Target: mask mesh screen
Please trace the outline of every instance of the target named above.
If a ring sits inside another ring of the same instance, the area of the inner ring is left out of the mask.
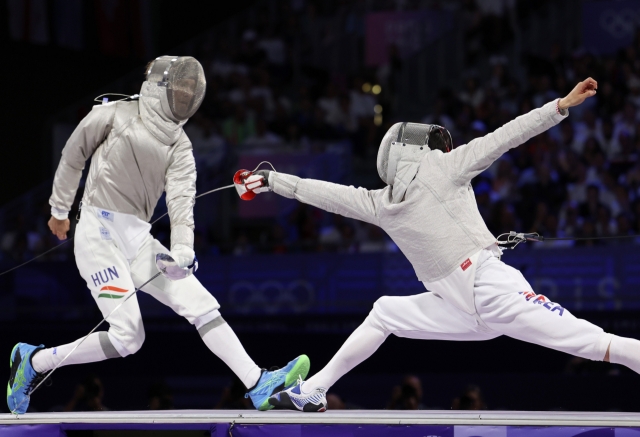
[[[169,71],[169,77],[167,91],[167,95],[170,108],[174,116],[179,120],[184,120],[190,118],[197,110],[203,101],[206,89],[206,82],[203,69],[199,62],[195,59],[190,57],[182,57],[173,63]]]

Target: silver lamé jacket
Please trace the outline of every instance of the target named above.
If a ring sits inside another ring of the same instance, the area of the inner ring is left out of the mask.
[[[269,177],[269,185],[274,192],[337,214],[375,224],[385,230],[412,264],[420,281],[435,282],[448,276],[468,258],[495,243],[496,239],[487,228],[479,212],[470,181],[486,169],[504,153],[557,124],[565,117],[556,111],[555,100],[506,124],[494,132],[458,147],[449,153],[433,150],[424,155],[415,179],[408,185],[404,199],[399,203],[392,203],[392,185],[374,191],[272,172]]]
[[[82,202],[86,204],[112,211],[134,215],[140,219],[148,222],[161,195],[166,190],[166,199],[171,225],[171,245],[184,244],[193,247],[193,240],[196,170],[191,143],[182,128],[185,121],[178,122],[171,117],[164,89],[148,82],[143,82],[139,101],[116,102],[95,106],[77,127],[65,145],[55,176],[50,203],[54,217],[64,219],[71,208],[86,161],[92,157]]]

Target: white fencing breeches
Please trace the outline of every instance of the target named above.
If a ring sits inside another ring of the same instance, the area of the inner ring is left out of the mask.
[[[462,312],[435,294],[430,292],[408,297],[382,297],[374,305],[372,314],[387,331],[401,337],[424,339],[455,340],[463,341],[486,340],[504,335],[592,360],[603,360],[612,335],[606,333],[599,327],[574,316],[560,305],[552,302],[542,295],[536,295],[527,281],[519,271],[505,264],[496,257],[490,257],[477,268],[474,289],[474,298],[477,314],[472,315]]]
[[[472,315],[460,310],[434,293],[428,292],[412,296],[384,296],[377,300],[370,314],[362,325],[356,330],[326,367],[307,381],[303,387],[305,392],[321,387],[327,389],[342,376],[373,353],[389,334],[413,339],[463,341],[488,340],[503,335],[589,359],[602,361],[614,335],[606,333],[599,327],[576,317],[558,304],[551,302],[544,296],[533,293],[532,288],[519,271],[505,264],[494,255],[477,267],[474,286],[474,300],[477,313]]]
[[[82,215],[76,229],[75,240],[75,257],[78,268],[100,310],[105,317],[131,293],[158,272],[155,263],[155,254],[170,252],[163,246],[148,233],[140,245],[134,259],[128,260],[118,247],[116,241],[108,231],[105,236],[103,225],[90,208],[82,210]],[[219,303],[200,283],[194,276],[178,281],[171,281],[160,275],[141,290],[171,308],[198,328],[203,324],[218,316]],[[112,357],[117,350],[118,356],[125,356],[137,352],[144,342],[145,334],[137,296],[132,296],[116,312],[106,319],[110,326],[108,333],[115,351],[105,351],[106,357]],[[204,316],[208,316],[210,320],[198,320]]]
[[[75,239],[75,257],[78,268],[98,306],[110,325],[108,332],[93,333],[63,364],[97,361],[108,358],[123,357],[137,352],[144,342],[145,334],[137,296],[132,296],[115,312],[108,316],[129,295],[158,272],[155,262],[156,253],[170,253],[167,249],[151,236],[146,229],[146,235],[136,247],[118,248],[118,240],[107,227],[112,223],[107,223],[96,215],[97,208],[85,207],[76,228]],[[220,315],[218,302],[193,275],[178,281],[170,281],[161,275],[141,289],[185,318],[194,325],[209,348],[226,362],[247,386],[252,386],[259,378],[260,370],[247,354],[238,339]],[[77,342],[40,351],[34,356],[33,363],[37,371],[49,370],[59,363]],[[135,254],[134,259],[127,259],[124,253]],[[109,213],[113,218],[117,221],[119,213]],[[125,231],[131,234],[131,225]]]

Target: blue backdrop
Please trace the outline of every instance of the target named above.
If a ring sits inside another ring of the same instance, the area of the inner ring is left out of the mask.
[[[410,264],[401,253],[388,254],[315,254],[261,255],[237,257],[212,257],[201,259],[197,276],[222,305],[226,314],[327,314],[366,313],[378,297],[385,295],[409,295],[425,292],[425,288],[417,279]],[[503,261],[522,271],[536,293],[542,294],[570,310],[640,310],[640,247],[631,245],[610,247],[553,249],[534,249],[527,247],[505,252]],[[76,319],[87,315],[87,308],[96,308],[73,263],[33,263],[4,277],[0,283],[0,319],[10,319],[43,312],[51,318]],[[152,299],[145,299],[145,316],[162,316],[171,312]]]

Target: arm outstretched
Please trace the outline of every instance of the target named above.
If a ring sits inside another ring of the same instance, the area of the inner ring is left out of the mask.
[[[483,137],[475,139],[445,155],[444,161],[452,180],[459,185],[464,185],[487,168],[505,152],[522,144],[531,138],[551,128],[568,116],[567,108],[579,105],[588,98],[592,97],[596,94],[597,84],[595,80],[589,78],[577,84],[577,85],[566,97],[549,102],[542,107],[520,116],[489,134]]]
[[[559,123],[568,115],[568,110],[562,115],[557,109],[558,99],[518,117],[489,134],[471,141],[467,144],[460,146],[445,155],[443,161],[447,167],[445,171],[449,174],[453,182],[459,185],[464,185],[476,176],[488,168],[492,163],[509,150],[522,144],[531,138],[545,131]]]
[[[269,172],[269,186],[274,192],[288,198],[295,199],[301,202],[306,203],[324,210],[377,225],[379,224],[377,213],[377,200],[383,190],[370,191],[360,187],[358,188],[322,181],[310,179],[303,179],[296,176],[274,172]]]

